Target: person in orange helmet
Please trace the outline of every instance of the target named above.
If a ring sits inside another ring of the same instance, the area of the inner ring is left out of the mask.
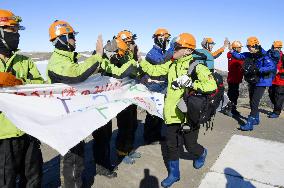
[[[124,60],[127,61],[133,59],[137,61],[138,54],[138,48],[135,42],[136,38],[137,40],[137,35],[132,33],[131,31],[127,30],[122,30],[124,31],[120,31],[114,38],[120,39],[126,43],[129,49],[125,57],[123,58],[127,58]],[[120,62],[123,63],[122,60],[124,59],[120,59]]]
[[[284,98],[284,58],[283,53],[281,50],[283,46],[283,42],[279,40],[273,42],[272,48],[268,51],[276,62],[276,67],[275,76],[272,82],[272,86],[269,87],[269,96],[272,103],[274,107],[273,106],[273,111],[267,116],[270,118],[278,118],[283,108]]]
[[[229,45],[229,42],[227,38],[224,41],[224,45],[216,51],[214,52],[212,51],[215,44],[216,44],[212,38],[207,37],[206,39],[205,37],[201,43],[202,49],[197,49],[196,51],[200,53],[205,54],[207,57],[206,61],[204,61],[204,62],[211,71],[215,70],[214,69],[214,60],[220,56]],[[196,55],[193,56],[196,57]]]
[[[113,170],[117,169],[112,164],[110,160],[110,156],[111,152],[110,143],[112,135],[112,120],[105,125],[92,133],[94,139],[93,150],[93,155],[95,160],[96,166],[96,173],[104,176],[108,178],[113,178],[117,177],[117,173]],[[104,48],[104,53],[103,57],[106,57],[110,62],[117,61],[122,58],[127,54],[128,48],[126,43],[120,39],[115,39],[108,41]],[[103,70],[99,70],[102,75],[118,78],[122,78],[126,76],[131,74],[136,67],[131,66],[124,70],[122,74],[115,74],[115,72],[111,73]],[[134,60],[130,60],[134,63],[137,62]],[[118,64],[112,63],[116,66]],[[132,117],[127,117],[130,118]]]
[[[251,110],[245,125],[241,125],[240,128],[243,131],[252,131],[256,126],[260,124],[259,108],[259,104],[262,97],[266,89],[266,87],[270,87],[272,84],[273,77],[275,69],[275,64],[268,53],[262,48],[260,42],[257,37],[253,36],[247,39],[247,43],[246,45],[249,51],[250,52],[246,52],[240,53],[236,51],[231,50],[232,56],[237,59],[244,60],[243,69],[245,79],[248,83],[249,91],[250,106]]]
[[[169,43],[171,35],[167,29],[163,28],[158,28],[155,32],[152,37],[154,41],[154,43],[153,47],[146,55],[146,60],[152,64],[155,65],[163,64],[169,60],[171,60],[170,59],[172,55],[172,50],[167,50],[167,47]],[[144,133],[143,135],[145,144],[156,144],[162,138],[161,133],[161,131],[163,123],[163,119],[160,118],[147,113],[144,126]],[[150,90],[156,92],[166,92],[167,82],[167,80],[165,76],[155,77],[154,78],[149,76],[150,75],[144,75],[141,80],[144,85]]]
[[[233,57],[231,52],[230,51],[227,53],[228,63],[228,75],[227,79],[228,87],[228,94],[227,92],[230,102],[231,100],[232,105],[231,110],[231,115],[238,116],[241,114],[237,111],[237,103],[239,95],[239,86],[242,81],[243,77],[242,64],[243,66],[244,61]],[[240,41],[233,41],[230,47],[231,50],[236,51],[239,53],[240,53],[243,46],[242,45]]]
[[[103,70],[114,75],[118,76],[122,75],[129,70],[132,66],[136,67],[135,61],[127,62],[123,65],[119,67],[111,63],[104,55],[102,36],[99,36],[96,45],[96,49],[95,53],[82,62],[78,64],[78,54],[76,51],[76,40],[75,36],[77,33],[67,21],[57,20],[50,25],[49,32],[50,40],[55,48],[48,62],[47,71],[48,83],[58,83],[73,84],[82,82],[95,73]],[[84,140],[71,149],[67,154],[63,156],[63,170],[64,186],[68,188],[71,187],[83,187],[84,184],[82,176],[84,168]],[[98,170],[98,174],[107,176],[108,178],[116,177],[116,174],[109,172],[107,168],[104,172]],[[99,143],[102,144],[100,153],[107,153],[108,149],[103,143]],[[122,48],[117,49],[117,53],[122,53]],[[106,164],[110,159],[104,158]],[[108,129],[107,125],[101,129]],[[109,143],[107,140],[105,144]]]
[[[123,162],[126,164],[134,164],[137,159],[141,157],[140,153],[134,150],[134,146],[135,134],[138,126],[137,119],[137,105],[130,105],[125,109],[118,114],[117,119],[118,133],[116,139],[116,147],[118,160]],[[138,48],[134,41],[137,39],[137,35],[128,30],[123,30],[118,33],[114,38],[119,39],[123,41],[127,44],[128,48],[127,53],[123,57],[117,58],[113,58],[109,61],[118,66],[122,66],[127,62],[132,60],[137,61],[138,59]],[[123,77],[129,77],[136,80],[137,78],[137,70],[133,70],[131,74],[126,75]]]
[[[209,79],[202,79],[206,81],[192,81],[191,75],[187,75],[190,64],[191,64],[195,61],[192,55],[196,47],[196,41],[194,36],[188,33],[181,33],[176,39],[174,45],[173,61],[167,61],[166,63],[159,65],[153,65],[145,60],[140,60],[139,65],[142,71],[152,76],[157,76],[166,75],[168,82],[167,93],[164,104],[164,118],[166,126],[165,136],[166,150],[166,154],[168,175],[161,183],[162,187],[171,187],[176,182],[180,180],[179,161],[179,149],[182,143],[184,144],[187,150],[195,156],[193,164],[194,168],[198,169],[204,166],[207,154],[207,150],[197,142],[199,131],[198,125],[190,125],[190,130],[184,131],[181,135],[182,126],[185,122],[185,115],[177,106],[178,103],[183,96],[187,88],[197,90],[204,92],[214,92],[217,88],[216,81],[214,80],[211,72],[205,65],[201,64],[195,65],[202,78],[211,78]],[[178,83],[177,88],[175,83]]]
[[[40,142],[35,138],[27,134],[19,129],[6,117],[4,112],[0,112],[0,187],[3,188],[27,187],[40,188],[42,181],[42,169],[43,163],[42,154],[40,148]],[[20,17],[7,10],[0,9],[0,83],[0,87],[11,87],[16,85],[29,84],[43,84],[44,82],[34,62],[30,58],[18,53],[18,48],[20,37],[19,30],[24,30],[24,27],[20,25],[21,19]]]

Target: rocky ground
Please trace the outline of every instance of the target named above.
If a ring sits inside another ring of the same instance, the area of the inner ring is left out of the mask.
[[[180,181],[173,186],[173,188],[198,188],[207,173],[215,172],[211,168],[222,152],[227,143],[233,135],[239,135],[248,136],[252,138],[260,138],[272,141],[277,141],[284,144],[284,116],[278,119],[272,120],[266,117],[269,109],[261,108],[261,123],[253,132],[242,132],[237,128],[246,121],[245,116],[249,114],[249,109],[245,107],[239,108],[244,117],[235,119],[218,113],[214,121],[214,127],[212,131],[206,131],[202,128],[199,135],[199,141],[204,147],[208,148],[208,155],[206,164],[201,170],[195,170],[192,166],[192,159],[185,149],[180,152],[181,159],[180,164],[181,173],[182,177]],[[109,179],[105,177],[96,175],[94,165],[92,154],[92,136],[86,139],[85,153],[86,159],[85,163],[86,169],[84,173],[84,177],[88,183],[85,187],[110,188],[160,188],[160,183],[167,173],[163,159],[165,142],[155,145],[144,145],[143,140],[143,127],[145,116],[145,112],[140,110],[138,114],[139,124],[136,134],[135,146],[142,156],[134,165],[127,165],[121,162],[118,166],[118,177],[113,179]],[[60,162],[58,153],[43,143],[42,148],[45,163],[44,168],[44,183],[43,187],[50,188],[55,188],[60,186],[60,170],[59,166]],[[275,185],[268,186],[269,183],[259,180],[251,179],[241,175],[239,181],[245,181],[245,183],[250,182],[255,185],[260,182],[262,182],[260,187],[271,188]],[[114,149],[114,145],[117,132],[116,122],[114,118],[113,123],[112,149],[113,147],[112,158],[113,164],[116,164],[116,157]],[[243,186],[229,181],[230,177],[234,177],[227,174],[218,172],[217,174],[222,175],[228,179],[228,183],[234,186],[224,186],[224,188],[234,188],[241,187],[246,188],[259,187],[257,186]],[[231,156],[236,160],[241,156]],[[252,153],[249,157],[262,157],[256,156]],[[280,177],[284,175],[284,171],[282,170]],[[282,186],[277,185],[274,187],[279,187],[284,186],[284,181]],[[244,164],[240,160],[240,166]],[[216,187],[211,185],[207,188]],[[250,159],[258,161],[260,159]],[[245,161],[250,160],[245,158]],[[259,169],[260,173],[263,170]]]

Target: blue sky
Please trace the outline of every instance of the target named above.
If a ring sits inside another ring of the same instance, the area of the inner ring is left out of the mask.
[[[197,38],[198,47],[200,47],[200,43],[205,36],[212,37],[217,43],[216,48],[222,45],[225,37],[227,37],[231,40],[239,40],[245,44],[247,36],[256,35],[260,40],[264,48],[269,48],[272,42],[277,39],[284,40],[284,25],[283,27],[284,13],[283,9],[284,5],[284,0],[236,0],[232,1],[194,0],[172,0],[140,1],[130,0],[120,1],[70,0],[66,1],[62,0],[0,0],[0,8],[12,10],[15,14],[21,16],[23,20],[22,25],[26,26],[26,30],[21,32],[21,36],[20,47],[22,51],[52,51],[53,47],[48,39],[48,29],[51,23],[56,19],[66,20],[73,26],[75,30],[81,32],[77,36],[77,51],[94,50],[96,39],[99,33],[103,34],[104,41],[111,38],[121,30],[126,29],[130,30],[138,35],[137,43],[140,47],[141,51],[145,52],[149,51],[153,43],[151,36],[155,30],[160,27],[166,28],[175,36],[183,32],[188,32],[193,34]]]

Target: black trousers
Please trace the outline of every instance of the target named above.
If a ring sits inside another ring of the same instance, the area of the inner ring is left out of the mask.
[[[148,142],[152,142],[160,140],[161,136],[161,129],[164,122],[164,120],[156,116],[152,115],[147,112],[146,118],[145,120],[144,131],[143,138],[144,136],[144,141]]]
[[[271,85],[273,86],[269,87],[269,96],[271,101],[274,106],[273,112],[278,115],[280,115],[281,112],[283,107],[284,99],[284,86],[275,85]]]
[[[0,140],[0,188],[16,188],[16,178],[19,174],[20,180],[18,187],[23,188],[27,187],[28,188],[40,188],[42,180],[42,169],[43,163],[42,154],[40,148],[40,142],[36,139],[26,134],[24,136],[11,138]]]
[[[250,115],[254,117],[256,117],[258,115],[259,111],[259,104],[262,97],[265,91],[266,87],[264,86],[257,86],[254,84],[249,84],[249,92],[250,106],[251,110]]]
[[[96,164],[100,165],[108,169],[111,169],[110,155],[111,151],[110,148],[110,144],[112,133],[112,121],[109,121],[107,124],[93,132],[92,134],[94,139],[93,146],[93,154]]]
[[[84,168],[84,147],[85,143],[82,141],[70,150],[67,154],[63,156],[63,168],[64,184],[64,188],[79,188],[83,187],[82,175]]]
[[[117,120],[118,132],[116,140],[116,149],[126,154],[127,154],[133,150],[133,146],[135,137],[135,133],[138,125],[137,122],[137,106],[135,105],[131,105],[125,109],[118,114],[117,116]]]
[[[239,95],[239,82],[238,84],[232,83],[228,83],[228,94],[227,92],[229,100],[233,103],[233,108],[236,108],[237,102]]]
[[[167,155],[167,159],[170,161],[179,159],[179,155],[180,147],[182,147],[182,143],[184,143],[186,150],[192,154],[193,154],[194,158],[198,158],[202,155],[204,151],[204,147],[197,143],[199,131],[199,129],[194,129],[183,134],[180,133],[180,129],[181,125],[179,124],[168,124],[166,130],[166,141]]]

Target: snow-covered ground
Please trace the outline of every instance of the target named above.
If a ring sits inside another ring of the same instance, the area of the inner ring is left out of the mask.
[[[43,78],[46,80],[46,71],[48,60],[43,60],[45,61],[37,61],[35,62],[37,66],[37,67],[39,70]]]
[[[279,142],[275,142],[268,140],[260,139],[246,136],[234,135],[230,140],[215,163],[200,184],[199,188],[209,188],[213,187],[224,188],[261,188],[284,187],[284,170],[283,166],[284,158],[284,144]]]
[[[89,57],[91,56],[91,54],[83,53],[81,53],[82,56]]]

